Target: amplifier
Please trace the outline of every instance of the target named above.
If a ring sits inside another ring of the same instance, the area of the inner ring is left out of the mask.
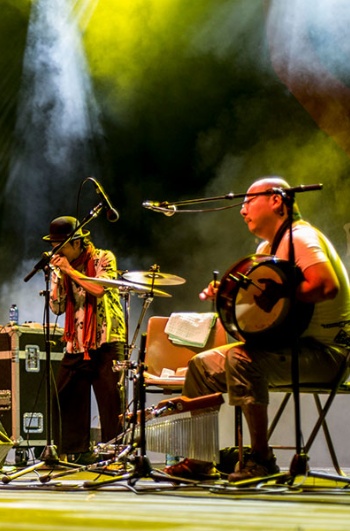
[[[47,414],[47,399],[46,368],[47,357],[46,348],[46,339],[42,326],[31,323],[30,325],[12,326],[4,326],[0,331],[0,419],[7,434],[14,442],[15,446],[45,446],[47,434],[46,418]],[[51,367],[50,374],[51,389],[54,390],[54,384],[53,380],[64,353],[64,344],[60,341],[64,330],[56,327],[51,329],[55,336],[50,338],[50,361]]]

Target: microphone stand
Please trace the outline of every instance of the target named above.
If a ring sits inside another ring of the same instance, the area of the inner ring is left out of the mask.
[[[295,199],[295,194],[287,189],[280,194],[287,209],[288,219],[289,240],[288,259],[291,267],[292,275],[292,286],[290,298],[291,300],[291,327],[294,332],[292,335],[291,354],[291,363],[292,385],[294,404],[295,432],[295,441],[296,453],[292,461],[290,468],[290,473],[293,478],[299,474],[306,475],[308,456],[302,450],[301,416],[300,407],[299,378],[299,361],[298,357],[299,351],[299,338],[297,332],[296,309],[296,294],[297,282],[296,275],[295,252],[293,237],[293,210]]]
[[[299,339],[297,331],[296,308],[296,293],[297,283],[295,257],[295,251],[293,239],[293,214],[296,191],[310,191],[302,187],[298,187],[294,189],[282,188],[284,189],[274,188],[270,191],[251,194],[256,196],[276,193],[280,194],[287,210],[287,229],[289,233],[288,261],[291,267],[291,281],[290,300],[291,308],[290,315],[291,329],[293,330],[291,344],[291,367],[292,389],[294,404],[295,432],[295,446],[296,452],[292,460],[288,473],[282,472],[266,477],[249,479],[236,482],[235,485],[244,486],[248,486],[268,481],[272,479],[284,478],[290,478],[294,479],[297,475],[305,475],[307,471],[307,465],[308,457],[302,450],[302,442],[300,404],[299,381]],[[241,411],[236,416],[238,438],[236,432],[236,440],[238,440],[240,463],[243,455],[241,428]],[[320,189],[323,185],[310,185],[310,189]]]
[[[28,282],[39,270],[43,270],[49,263],[53,254],[58,253],[67,243],[71,241],[75,234],[86,225],[100,214],[101,210],[105,207],[102,202],[92,209],[88,215],[83,220],[80,224],[78,223],[77,227],[70,233],[64,241],[55,246],[53,250],[49,252],[44,252],[41,259],[39,261],[33,268],[31,272],[24,278],[24,282]]]
[[[295,438],[296,454],[293,459],[291,464],[290,471],[291,476],[295,476],[298,474],[305,474],[307,467],[307,456],[302,450],[301,439],[302,441],[300,415],[299,376],[299,363],[298,356],[299,342],[297,333],[296,318],[296,289],[297,285],[296,278],[295,252],[294,248],[292,227],[293,223],[293,210],[295,198],[295,193],[319,190],[324,186],[321,184],[313,184],[309,185],[301,185],[291,188],[271,188],[263,192],[243,193],[235,194],[231,192],[225,195],[170,203],[166,201],[162,203],[145,202],[143,206],[166,214],[171,208],[174,213],[178,206],[183,206],[211,201],[215,201],[226,199],[255,197],[261,195],[269,195],[277,193],[281,194],[283,201],[287,208],[288,220],[289,239],[288,260],[291,266],[292,274],[291,305],[291,321],[293,330],[291,347],[292,361],[291,368],[292,386],[295,408]],[[254,483],[254,480],[246,480],[238,483],[243,484]],[[239,454],[242,455],[242,447],[239,447]]]
[[[266,477],[249,479],[235,482],[234,488],[253,486],[257,484],[261,485],[272,480],[283,482],[284,480],[291,484],[298,475],[332,480],[350,484],[350,478],[338,475],[314,472],[308,469],[307,463],[309,458],[302,444],[301,417],[299,383],[299,337],[297,331],[296,295],[297,281],[295,258],[295,251],[293,239],[293,216],[295,197],[295,192],[311,191],[322,188],[322,185],[309,185],[309,188],[299,187],[292,189],[273,189],[273,193],[280,193],[287,209],[288,219],[288,224],[287,229],[289,233],[288,263],[290,263],[292,274],[290,296],[291,308],[290,317],[291,327],[294,332],[292,335],[291,350],[291,365],[292,391],[294,403],[295,435],[295,448],[296,452],[292,459],[288,472],[280,472]],[[333,389],[329,398],[323,408],[319,413],[318,421],[315,426],[309,440],[314,440],[319,428],[322,424],[327,413],[332,399],[336,392]],[[242,439],[240,439],[239,451],[239,455],[243,456]],[[238,429],[241,429],[241,413],[238,416]],[[308,449],[312,443],[309,442]],[[254,195],[264,195],[264,193]]]
[[[76,232],[97,216],[103,208],[103,204],[99,203],[89,214],[63,242],[59,244],[50,252],[44,252],[39,262],[35,265],[33,269],[24,279],[25,282],[29,281],[39,270],[43,270],[45,278],[45,309],[44,314],[45,346],[46,358],[45,371],[46,393],[46,444],[40,456],[40,461],[32,465],[12,474],[5,474],[2,478],[2,483],[7,484],[13,480],[43,467],[46,465],[52,468],[59,466],[63,466],[69,468],[75,468],[79,469],[80,465],[59,460],[57,453],[56,445],[52,445],[52,420],[51,422],[52,410],[51,381],[51,352],[50,329],[50,308],[49,304],[50,296],[50,269],[49,262],[53,254],[57,252],[72,239]]]
[[[144,375],[145,368],[146,336],[144,332],[141,336],[139,355],[137,365],[137,369],[134,380],[135,390],[135,398],[133,420],[137,423],[137,411],[140,410],[140,423],[139,442],[137,446],[139,447],[139,454],[134,456],[133,462],[134,464],[134,471],[123,473],[113,478],[100,481],[86,481],[83,486],[86,488],[95,490],[104,486],[112,484],[121,481],[127,481],[126,486],[128,489],[136,493],[141,492],[134,487],[138,480],[144,478],[150,478],[156,482],[174,483],[173,488],[179,489],[178,484],[183,483],[184,485],[195,485],[199,483],[189,479],[188,480],[171,476],[159,470],[155,470],[152,466],[146,452],[146,389]],[[135,449],[136,444],[130,444],[130,452]],[[165,484],[163,488],[169,491],[169,485]],[[156,491],[160,491],[160,486],[156,486]],[[151,491],[147,486],[147,492]]]
[[[323,184],[312,184],[308,185],[301,185],[288,189],[272,188],[268,191],[257,193],[237,193],[230,192],[224,195],[205,198],[201,198],[171,202],[166,201],[160,202],[151,201],[147,200],[142,203],[142,206],[155,212],[160,212],[170,217],[176,213],[193,213],[217,211],[237,206],[241,206],[242,203],[235,204],[228,207],[220,207],[203,210],[198,209],[196,210],[192,210],[178,209],[178,207],[193,205],[210,202],[215,202],[223,200],[231,200],[237,198],[241,198],[254,197],[260,195],[271,195],[271,193],[279,193],[283,191],[290,193],[304,192],[318,190],[322,188]]]
[[[234,488],[241,486],[247,486],[265,482],[274,479],[282,478],[292,480],[298,475],[303,475],[307,474],[312,477],[330,479],[350,484],[350,478],[341,476],[318,473],[309,471],[307,465],[308,457],[302,445],[299,381],[299,340],[297,332],[296,298],[297,278],[296,274],[295,253],[293,238],[293,210],[296,193],[320,190],[323,186],[322,184],[299,185],[293,188],[272,188],[264,192],[235,194],[231,193],[221,196],[168,203],[170,202],[156,203],[144,202],[143,207],[168,214],[170,208],[173,213],[181,211],[176,207],[192,204],[229,199],[262,195],[281,194],[283,201],[287,208],[289,237],[288,260],[291,266],[292,275],[291,304],[291,316],[292,329],[296,332],[292,334],[291,355],[291,366],[292,392],[294,400],[295,430],[295,447],[296,451],[290,466],[289,472],[276,474],[263,478],[258,478],[243,480],[236,483]],[[313,440],[325,417],[332,399],[336,391],[333,390],[322,411],[312,433]],[[241,431],[241,414],[236,413],[236,430]],[[240,459],[242,456],[242,438],[235,436],[238,441]],[[197,211],[188,211],[182,210],[182,212],[192,213]]]
[[[302,445],[301,415],[300,404],[299,379],[299,337],[297,333],[296,291],[297,285],[297,280],[295,258],[295,252],[292,229],[293,219],[293,208],[295,200],[295,192],[302,191],[311,191],[313,190],[284,189],[281,194],[288,213],[289,247],[289,262],[291,266],[292,274],[291,305],[291,318],[292,328],[295,332],[292,336],[291,355],[292,391],[294,403],[295,427],[295,444],[296,452],[292,459],[290,466],[289,473],[282,473],[274,475],[274,478],[279,477],[286,478],[291,485],[296,476],[300,475],[343,482],[350,485],[350,478],[338,475],[314,472],[308,469],[307,463],[309,458]],[[330,397],[321,411],[319,411],[319,418],[313,430],[313,436],[315,437],[319,428],[322,424],[336,390],[332,390]],[[265,482],[269,478],[264,478]],[[339,380],[338,384],[342,383]],[[309,442],[309,448],[311,443]]]

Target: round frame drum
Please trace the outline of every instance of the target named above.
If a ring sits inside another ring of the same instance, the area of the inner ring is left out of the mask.
[[[247,257],[237,262],[226,272],[221,280],[216,300],[217,310],[220,319],[227,332],[236,339],[252,342],[260,346],[285,344],[289,342],[295,333],[299,335],[305,330],[312,316],[313,305],[307,305],[296,302],[295,323],[292,322],[292,306],[291,291],[293,283],[293,269],[289,262],[270,255],[263,255],[255,254]]]

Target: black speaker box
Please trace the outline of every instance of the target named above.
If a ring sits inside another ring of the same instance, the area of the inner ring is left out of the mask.
[[[14,326],[5,326],[0,331],[0,420],[7,434],[13,441],[16,446],[26,445],[33,446],[45,446],[47,434],[47,409],[48,405],[47,396],[46,366],[47,358],[45,335],[42,326],[32,323],[28,325]],[[50,338],[50,379],[51,391],[55,390],[53,380],[64,352],[64,346],[60,339],[64,330],[55,328],[55,337]]]

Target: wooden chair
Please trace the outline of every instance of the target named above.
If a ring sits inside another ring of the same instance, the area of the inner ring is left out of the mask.
[[[149,318],[146,334],[145,371],[145,383],[147,392],[156,392],[166,394],[177,393],[181,393],[185,378],[185,374],[178,375],[164,378],[161,375],[164,368],[175,371],[181,368],[186,368],[190,359],[196,354],[215,347],[223,345],[227,343],[227,334],[218,317],[210,333],[207,343],[203,348],[188,346],[177,345],[172,342],[164,331],[169,318],[161,316],[153,316]]]

